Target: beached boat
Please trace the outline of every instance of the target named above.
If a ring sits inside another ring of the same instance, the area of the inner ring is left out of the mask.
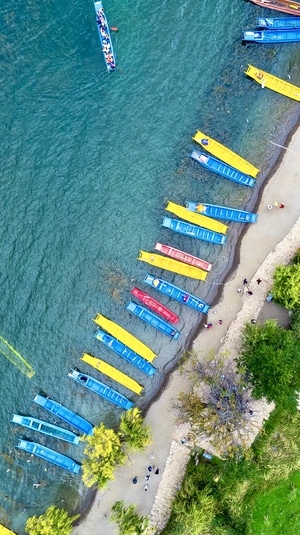
[[[138,259],[151,265],[174,273],[195,279],[200,280],[205,280],[208,274],[208,272],[198,268],[170,258],[155,254],[143,251],[140,251]]]
[[[68,378],[69,377],[81,385],[108,401],[123,409],[127,410],[133,407],[134,404],[125,396],[121,394],[107,385],[96,379],[86,374],[84,374],[75,369],[71,369],[68,374]]]
[[[145,344],[118,324],[100,314],[98,314],[93,320],[96,324],[125,345],[139,355],[151,363],[155,359],[157,355]]]
[[[300,3],[297,2],[292,0],[249,0],[253,3],[261,7],[266,8],[267,8],[285,13],[293,15],[300,16]]]
[[[155,249],[172,258],[176,259],[193,266],[197,267],[206,271],[210,272],[212,268],[212,264],[193,255],[180,250],[168,245],[160,243],[161,242],[156,242]]]
[[[187,209],[195,212],[199,212],[204,213],[210,216],[224,220],[245,223],[255,223],[257,219],[257,214],[252,213],[245,211],[233,208],[210,204],[199,202],[195,202],[187,201],[186,204]]]
[[[179,321],[179,316],[172,311],[167,307],[154,298],[152,296],[136,287],[131,290],[131,294],[151,310],[155,312],[159,315],[164,319],[176,325]]]
[[[274,76],[268,73],[249,64],[246,72],[244,73],[247,75],[258,83],[264,88],[268,88],[272,90],[300,102],[300,87],[295,86],[284,80]]]
[[[158,316],[144,307],[135,303],[131,301],[125,308],[134,314],[148,324],[175,340],[177,340],[181,333],[176,329],[172,326],[163,320]]]
[[[300,18],[298,17],[283,17],[279,18],[261,18],[257,19],[257,27],[259,28],[272,29],[284,29],[300,28]]]
[[[143,387],[136,381],[124,373],[107,363],[100,359],[86,353],[83,353],[81,360],[93,367],[103,374],[107,375],[107,376],[116,381],[137,394],[140,395],[143,389]]]
[[[205,150],[221,160],[226,163],[238,170],[255,178],[259,171],[256,167],[246,160],[231,150],[212,138],[211,138],[204,133],[198,130],[192,139],[202,146]]]
[[[17,535],[13,531],[7,528],[1,524],[0,525],[0,535]]]
[[[33,431],[37,431],[46,435],[55,438],[60,439],[67,442],[78,445],[79,443],[80,437],[73,432],[56,425],[47,422],[33,417],[28,416],[24,416],[16,414],[13,414],[11,421],[12,422],[25,427]]]
[[[109,28],[107,20],[101,0],[96,2],[94,2],[94,6],[96,15],[96,20],[99,37],[107,70],[110,71],[114,71],[117,69],[116,65],[114,52],[111,37]]]
[[[211,231],[189,223],[174,219],[164,217],[163,219],[162,226],[170,229],[178,233],[201,240],[216,244],[226,244],[227,237],[222,234],[216,233]]]
[[[192,213],[183,206],[177,204],[172,202],[168,202],[166,210],[174,214],[178,217],[187,221],[193,224],[209,230],[223,234],[226,234],[228,226],[213,219],[204,215]]]
[[[300,42],[300,29],[272,29],[262,30],[256,29],[258,30],[249,30],[243,32],[243,41],[247,42],[251,42],[267,44],[279,43],[283,43]]]
[[[210,306],[201,299],[186,291],[160,278],[147,274],[144,279],[144,282],[162,293],[187,306],[199,312],[207,314],[210,308]]]
[[[58,452],[40,444],[23,439],[19,439],[18,443],[16,447],[22,450],[52,463],[77,475],[80,470],[81,466],[76,462],[72,459]]]
[[[248,175],[243,173],[231,166],[213,157],[195,150],[193,150],[190,156],[194,160],[202,166],[207,169],[221,176],[241,185],[252,187],[256,184],[256,180]]]
[[[151,363],[146,360],[127,346],[122,342],[114,337],[98,328],[94,334],[95,338],[100,341],[107,347],[139,369],[148,375],[153,376],[157,371],[155,367],[153,367]]]
[[[65,407],[59,403],[49,398],[39,394],[34,397],[33,401],[51,413],[60,418],[71,426],[75,428],[84,434],[89,435],[93,435],[93,428],[92,424],[71,410]]]

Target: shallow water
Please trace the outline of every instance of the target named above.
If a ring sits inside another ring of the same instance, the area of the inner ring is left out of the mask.
[[[167,201],[197,200],[240,207],[253,207],[267,171],[274,162],[278,151],[269,141],[281,143],[298,117],[298,104],[261,88],[243,74],[249,62],[300,85],[298,45],[241,45],[242,30],[251,27],[264,10],[239,0],[229,2],[204,0],[196,4],[190,0],[174,5],[156,0],[150,3],[112,0],[104,5],[109,22],[119,27],[113,38],[119,70],[107,75],[102,57],[95,23],[93,2],[74,0],[70,13],[69,5],[54,0],[44,3],[28,0],[19,14],[8,0],[2,0],[0,74],[1,84],[1,227],[2,231],[1,278],[1,336],[10,343],[35,370],[32,380],[2,354],[0,451],[2,457],[0,480],[0,521],[22,534],[27,516],[42,513],[51,503],[62,504],[71,511],[80,506],[83,490],[80,479],[14,449],[18,437],[25,436],[81,460],[83,447],[74,447],[28,433],[10,423],[11,413],[18,412],[54,420],[31,402],[37,391],[43,391],[96,424],[103,420],[109,426],[117,422],[121,412],[67,379],[68,368],[75,366],[100,379],[98,373],[79,361],[83,350],[102,357],[146,386],[142,401],[121,387],[116,388],[143,407],[158,389],[166,373],[202,317],[159,294],[155,295],[181,316],[181,337],[177,343],[145,325],[125,310],[133,280],[146,290],[142,283],[145,272],[155,272],[137,259],[139,249],[152,250],[156,241],[165,242],[211,261],[215,265],[206,283],[199,283],[156,270],[156,274],[192,292],[211,303],[225,271],[229,268],[241,225],[230,224],[227,246],[214,246],[176,235],[160,226]],[[204,171],[188,157],[194,147],[192,136],[198,127],[238,152],[262,170],[255,190],[244,188]],[[99,311],[119,323],[148,344],[158,355],[156,365],[161,373],[152,380],[104,348],[92,337],[95,327],[91,320]],[[39,480],[41,487],[32,487]]]

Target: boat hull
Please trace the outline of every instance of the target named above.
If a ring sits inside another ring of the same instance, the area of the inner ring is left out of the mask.
[[[212,264],[195,256],[173,247],[168,245],[157,242],[155,245],[155,249],[172,258],[176,259],[180,261],[188,264],[192,266],[197,267],[206,271],[210,272],[212,268]]]
[[[241,210],[222,206],[209,204],[200,202],[195,202],[187,201],[186,204],[187,209],[196,212],[203,212],[213,217],[222,219],[224,220],[242,223],[255,223],[257,219],[257,214],[256,214]]]
[[[268,88],[283,95],[293,99],[293,100],[300,101],[300,88],[268,73],[249,64],[247,70],[245,74],[254,80],[264,88]]]
[[[252,42],[265,44],[282,43],[300,42],[300,29],[270,29],[266,30],[243,31],[243,41],[248,42]]]
[[[271,29],[294,28],[300,28],[300,18],[298,17],[283,17],[279,18],[261,18],[257,19],[257,27],[260,28]]]
[[[96,2],[94,2],[94,6],[96,15],[96,20],[98,33],[103,53],[104,60],[107,68],[108,72],[113,71],[117,69],[115,61],[115,57],[112,42],[109,28],[106,16],[103,7],[101,0]]]
[[[27,428],[31,430],[39,432],[48,436],[62,440],[72,444],[79,445],[80,437],[71,431],[65,429],[58,426],[36,418],[13,414],[11,421],[17,424]]]
[[[254,187],[256,183],[256,180],[248,175],[243,173],[231,166],[213,157],[195,150],[193,150],[190,157],[203,167],[217,174],[238,184],[245,186]]]
[[[71,472],[77,475],[82,467],[72,459],[58,452],[40,444],[22,439],[19,439],[17,446],[17,448],[41,458],[47,461]]]
[[[13,531],[7,528],[1,524],[0,525],[0,535],[17,535]]]
[[[290,0],[249,0],[253,3],[261,7],[266,8],[293,15],[298,16],[300,16],[300,4],[297,2]]]
[[[136,287],[131,290],[131,294],[140,301],[151,310],[158,314],[160,316],[167,321],[172,322],[170,323],[177,324],[179,321],[179,316],[172,311],[167,307],[161,303],[145,292]]]
[[[172,326],[160,318],[155,314],[142,306],[135,303],[131,301],[126,307],[127,310],[131,312],[142,320],[149,325],[155,328],[159,331],[175,340],[178,339],[181,333],[176,329]]]
[[[160,255],[150,253],[140,250],[138,260],[145,262],[151,265],[183,276],[192,278],[198,280],[204,281],[208,274],[208,272],[193,266],[187,264],[180,261],[165,257]]]
[[[216,233],[202,228],[195,225],[178,220],[165,217],[163,219],[162,226],[169,229],[181,234],[204,241],[211,243],[224,245],[226,243],[227,237],[221,234]]]
[[[51,413],[60,418],[71,426],[76,428],[82,433],[88,435],[93,435],[93,428],[92,424],[80,416],[69,409],[51,399],[38,394],[34,397],[33,401]]]
[[[184,207],[171,202],[168,202],[166,209],[178,217],[188,222],[199,226],[206,229],[223,234],[226,234],[228,227],[222,223],[204,215],[200,214],[196,214],[192,213]]]
[[[139,395],[142,393],[143,387],[136,381],[117,369],[105,362],[100,359],[86,353],[83,353],[81,360],[96,369],[101,373],[106,375],[124,386]]]

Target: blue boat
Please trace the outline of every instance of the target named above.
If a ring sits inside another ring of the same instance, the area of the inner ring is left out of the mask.
[[[152,376],[157,372],[156,368],[152,366],[149,362],[132,350],[122,342],[98,328],[94,334],[94,337],[120,356],[122,358],[126,360],[148,375]]]
[[[80,437],[71,431],[68,430],[56,425],[47,422],[33,417],[28,416],[24,416],[16,414],[13,414],[11,421],[12,422],[25,427],[31,430],[39,432],[51,437],[63,440],[70,443],[78,445],[79,443]]]
[[[86,374],[84,374],[75,369],[71,369],[68,376],[80,384],[93,392],[97,394],[101,397],[123,409],[127,410],[133,407],[134,404],[125,396],[103,383]]]
[[[161,332],[165,334],[175,340],[177,340],[181,333],[176,329],[168,323],[151,311],[146,309],[146,308],[131,301],[125,308],[134,314],[148,324],[154,327]]]
[[[164,280],[154,276],[147,274],[144,279],[144,282],[162,293],[187,306],[199,312],[207,314],[210,308],[210,306],[199,298],[188,292]]]
[[[214,172],[219,175],[232,181],[245,186],[254,187],[256,182],[254,178],[241,172],[233,167],[212,156],[202,153],[194,149],[191,154],[191,158],[193,159],[202,166],[207,169]]]
[[[194,212],[204,214],[214,218],[229,221],[244,223],[255,223],[257,219],[257,214],[252,213],[245,211],[233,208],[199,202],[195,202],[187,201],[185,204],[187,209]]]
[[[59,403],[47,397],[46,397],[39,394],[34,397],[33,401],[45,409],[69,424],[70,426],[74,427],[84,434],[89,435],[93,435],[93,428],[92,424],[80,416],[75,413],[71,410],[65,407]]]
[[[96,15],[96,20],[99,37],[101,45],[106,66],[108,71],[114,71],[117,69],[115,59],[111,37],[109,28],[107,20],[101,0],[96,2],[94,2],[94,6]]]
[[[300,17],[294,17],[290,16],[292,17],[270,18],[258,18],[257,21],[257,28],[274,29],[283,29],[283,28],[287,29],[300,28]]]
[[[281,43],[285,43],[300,42],[300,29],[270,29],[266,30],[251,30],[243,32],[243,42],[251,42],[267,44]]]
[[[41,458],[50,462],[77,475],[80,470],[81,466],[72,459],[56,451],[42,445],[38,443],[33,442],[23,439],[19,439],[18,443],[16,447],[31,454]]]
[[[222,245],[226,243],[227,237],[222,234],[211,231],[190,223],[175,219],[164,217],[163,219],[162,226],[170,229],[181,234],[198,239],[204,241],[216,244],[222,244]]]

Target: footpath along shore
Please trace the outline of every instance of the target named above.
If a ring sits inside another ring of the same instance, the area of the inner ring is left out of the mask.
[[[265,187],[257,210],[258,220],[256,224],[249,226],[241,242],[236,267],[229,276],[218,303],[209,311],[208,320],[214,326],[210,329],[203,329],[193,342],[193,349],[201,359],[212,351],[216,352],[225,349],[234,357],[238,349],[240,332],[245,322],[257,317],[266,300],[266,296],[272,284],[272,275],[276,265],[288,263],[294,253],[300,246],[300,227],[299,210],[300,188],[300,128],[292,137],[281,163]],[[169,515],[172,498],[180,486],[190,454],[189,443],[184,441],[186,432],[185,427],[176,426],[177,411],[175,405],[179,393],[190,389],[189,380],[176,369],[170,376],[158,399],[150,405],[146,415],[146,424],[152,428],[153,442],[144,452],[131,454],[126,466],[117,468],[114,479],[105,490],[98,491],[87,515],[73,530],[73,535],[117,535],[118,531],[117,526],[109,521],[112,505],[119,500],[123,500],[127,505],[135,504],[140,515],[151,516],[151,521],[159,530],[163,528]],[[260,402],[254,406],[253,439],[270,409],[267,404]],[[284,208],[275,207],[276,201],[284,204]],[[135,485],[131,482],[136,475],[138,480]],[[148,472],[148,465],[154,466],[154,470]],[[248,282],[247,287],[242,284],[245,278]],[[144,480],[146,475],[150,475],[149,481]],[[148,482],[147,492],[143,489]],[[159,467],[159,474],[153,473]],[[257,284],[257,279],[261,279],[261,283]],[[217,322],[222,319],[222,325]],[[268,205],[274,206],[269,210]]]

